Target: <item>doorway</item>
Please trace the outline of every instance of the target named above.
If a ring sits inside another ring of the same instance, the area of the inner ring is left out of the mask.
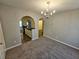
[[[35,27],[35,23],[32,17],[28,16],[24,16],[19,22],[20,27],[20,31],[21,35],[22,43],[28,42],[28,41],[32,40],[32,31]]]
[[[42,37],[43,36],[44,28],[44,19],[42,18],[40,18],[38,24],[38,33],[39,37]]]

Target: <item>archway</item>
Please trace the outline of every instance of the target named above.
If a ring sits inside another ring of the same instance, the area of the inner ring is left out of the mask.
[[[20,31],[22,35],[21,38],[22,36],[22,41],[23,43],[28,41],[32,40],[32,30],[35,29],[35,23],[33,18],[29,16],[26,16],[22,17],[22,18],[19,23],[20,23]]]

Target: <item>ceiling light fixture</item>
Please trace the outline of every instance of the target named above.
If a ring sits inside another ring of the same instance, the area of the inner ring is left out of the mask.
[[[47,18],[49,18],[49,16],[51,16],[57,11],[55,10],[52,11],[49,9],[50,1],[47,1],[46,4],[47,6],[45,10],[41,11],[41,15]]]

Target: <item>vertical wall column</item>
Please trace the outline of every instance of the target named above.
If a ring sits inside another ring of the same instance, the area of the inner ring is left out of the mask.
[[[35,20],[35,29],[32,29],[32,40],[34,40],[38,39],[38,20]],[[36,19],[38,19],[37,17]]]

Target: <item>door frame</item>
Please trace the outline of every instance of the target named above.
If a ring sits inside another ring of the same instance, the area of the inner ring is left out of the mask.
[[[0,57],[1,55],[0,59],[5,59],[5,43],[3,33],[1,25],[1,21],[0,23],[0,37],[1,35],[0,39],[1,43],[0,41]]]

